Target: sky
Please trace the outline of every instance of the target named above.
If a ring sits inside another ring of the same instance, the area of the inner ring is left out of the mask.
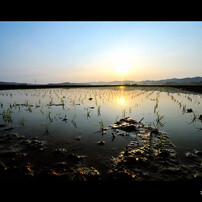
[[[171,78],[178,78],[202,76],[202,22],[184,21],[174,22],[176,21],[147,21],[96,21],[19,21],[0,21],[0,81],[38,83],[75,82],[115,81],[124,79],[137,81],[146,80],[157,80]]]

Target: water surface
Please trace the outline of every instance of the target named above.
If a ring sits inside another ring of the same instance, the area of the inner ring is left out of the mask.
[[[122,117],[129,116],[137,120],[144,118],[142,122],[146,125],[150,125],[154,127],[159,127],[159,130],[166,132],[175,146],[181,161],[187,161],[183,154],[188,151],[202,150],[202,122],[198,118],[202,113],[202,95],[198,93],[193,93],[173,88],[133,87],[104,87],[106,88],[98,87],[86,88],[64,88],[42,89],[10,90],[0,90],[0,124],[8,123],[8,127],[16,127],[12,131],[28,137],[37,137],[44,140],[53,145],[67,147],[72,151],[87,155],[92,162],[96,162],[104,165],[111,157],[116,155],[125,148],[134,137],[134,134],[128,133],[128,136],[117,136],[113,139],[110,130],[106,130],[106,135],[99,132],[102,122],[104,127],[108,127]],[[101,146],[96,143],[101,140],[104,140],[106,144]],[[5,113],[10,111],[10,115],[6,118]],[[186,112],[191,108],[193,112]],[[159,117],[160,122],[156,122]]]

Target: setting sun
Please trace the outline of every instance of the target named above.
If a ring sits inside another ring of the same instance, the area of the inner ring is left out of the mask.
[[[117,73],[121,74],[125,74],[129,71],[129,67],[126,65],[118,65],[116,68]]]

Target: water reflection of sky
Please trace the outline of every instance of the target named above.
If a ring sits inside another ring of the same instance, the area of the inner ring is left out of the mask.
[[[0,114],[12,106],[12,123],[8,123],[12,126],[18,126],[16,131],[26,136],[42,136],[44,132],[43,123],[49,124],[49,129],[52,137],[46,137],[53,140],[74,137],[82,134],[86,137],[86,142],[90,140],[95,141],[100,138],[95,135],[95,131],[99,130],[99,121],[103,120],[104,126],[114,123],[116,119],[126,115],[138,120],[144,118],[143,122],[146,124],[155,124],[158,116],[164,116],[161,122],[166,124],[160,130],[167,132],[174,144],[179,148],[186,148],[202,150],[202,131],[198,130],[202,127],[202,122],[198,119],[194,120],[194,115],[199,116],[202,112],[202,98],[200,94],[187,92],[175,89],[167,88],[146,88],[119,87],[115,88],[82,88],[50,89],[16,90],[0,91],[0,104],[2,103],[3,107],[0,106]],[[15,104],[22,104],[27,102],[31,105],[32,112],[28,112],[27,107],[16,107]],[[61,104],[63,99],[65,107],[59,106],[48,106],[51,102],[55,104]],[[24,117],[25,127],[19,126],[19,121]],[[187,108],[192,108],[194,113],[186,113]],[[1,114],[0,116],[0,123],[4,122]],[[49,112],[52,120],[52,123],[48,117]],[[62,121],[66,115],[67,121]]]

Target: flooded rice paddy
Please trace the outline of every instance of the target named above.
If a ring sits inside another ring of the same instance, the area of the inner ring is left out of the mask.
[[[87,156],[89,163],[97,169],[106,169],[112,158],[115,158],[120,152],[125,150],[126,146],[136,137],[136,134],[126,131],[118,133],[114,135],[113,131],[109,130],[110,126],[119,120],[124,117],[129,117],[138,121],[142,121],[146,125],[167,133],[167,135],[173,144],[177,153],[179,160],[184,163],[188,163],[187,153],[193,153],[197,151],[202,151],[202,116],[202,95],[198,93],[194,93],[172,88],[161,87],[157,88],[151,87],[91,87],[85,88],[54,88],[46,89],[0,90],[0,136],[9,133],[16,133],[27,138],[36,138],[41,141],[45,141],[54,148],[64,148],[73,153]]]

